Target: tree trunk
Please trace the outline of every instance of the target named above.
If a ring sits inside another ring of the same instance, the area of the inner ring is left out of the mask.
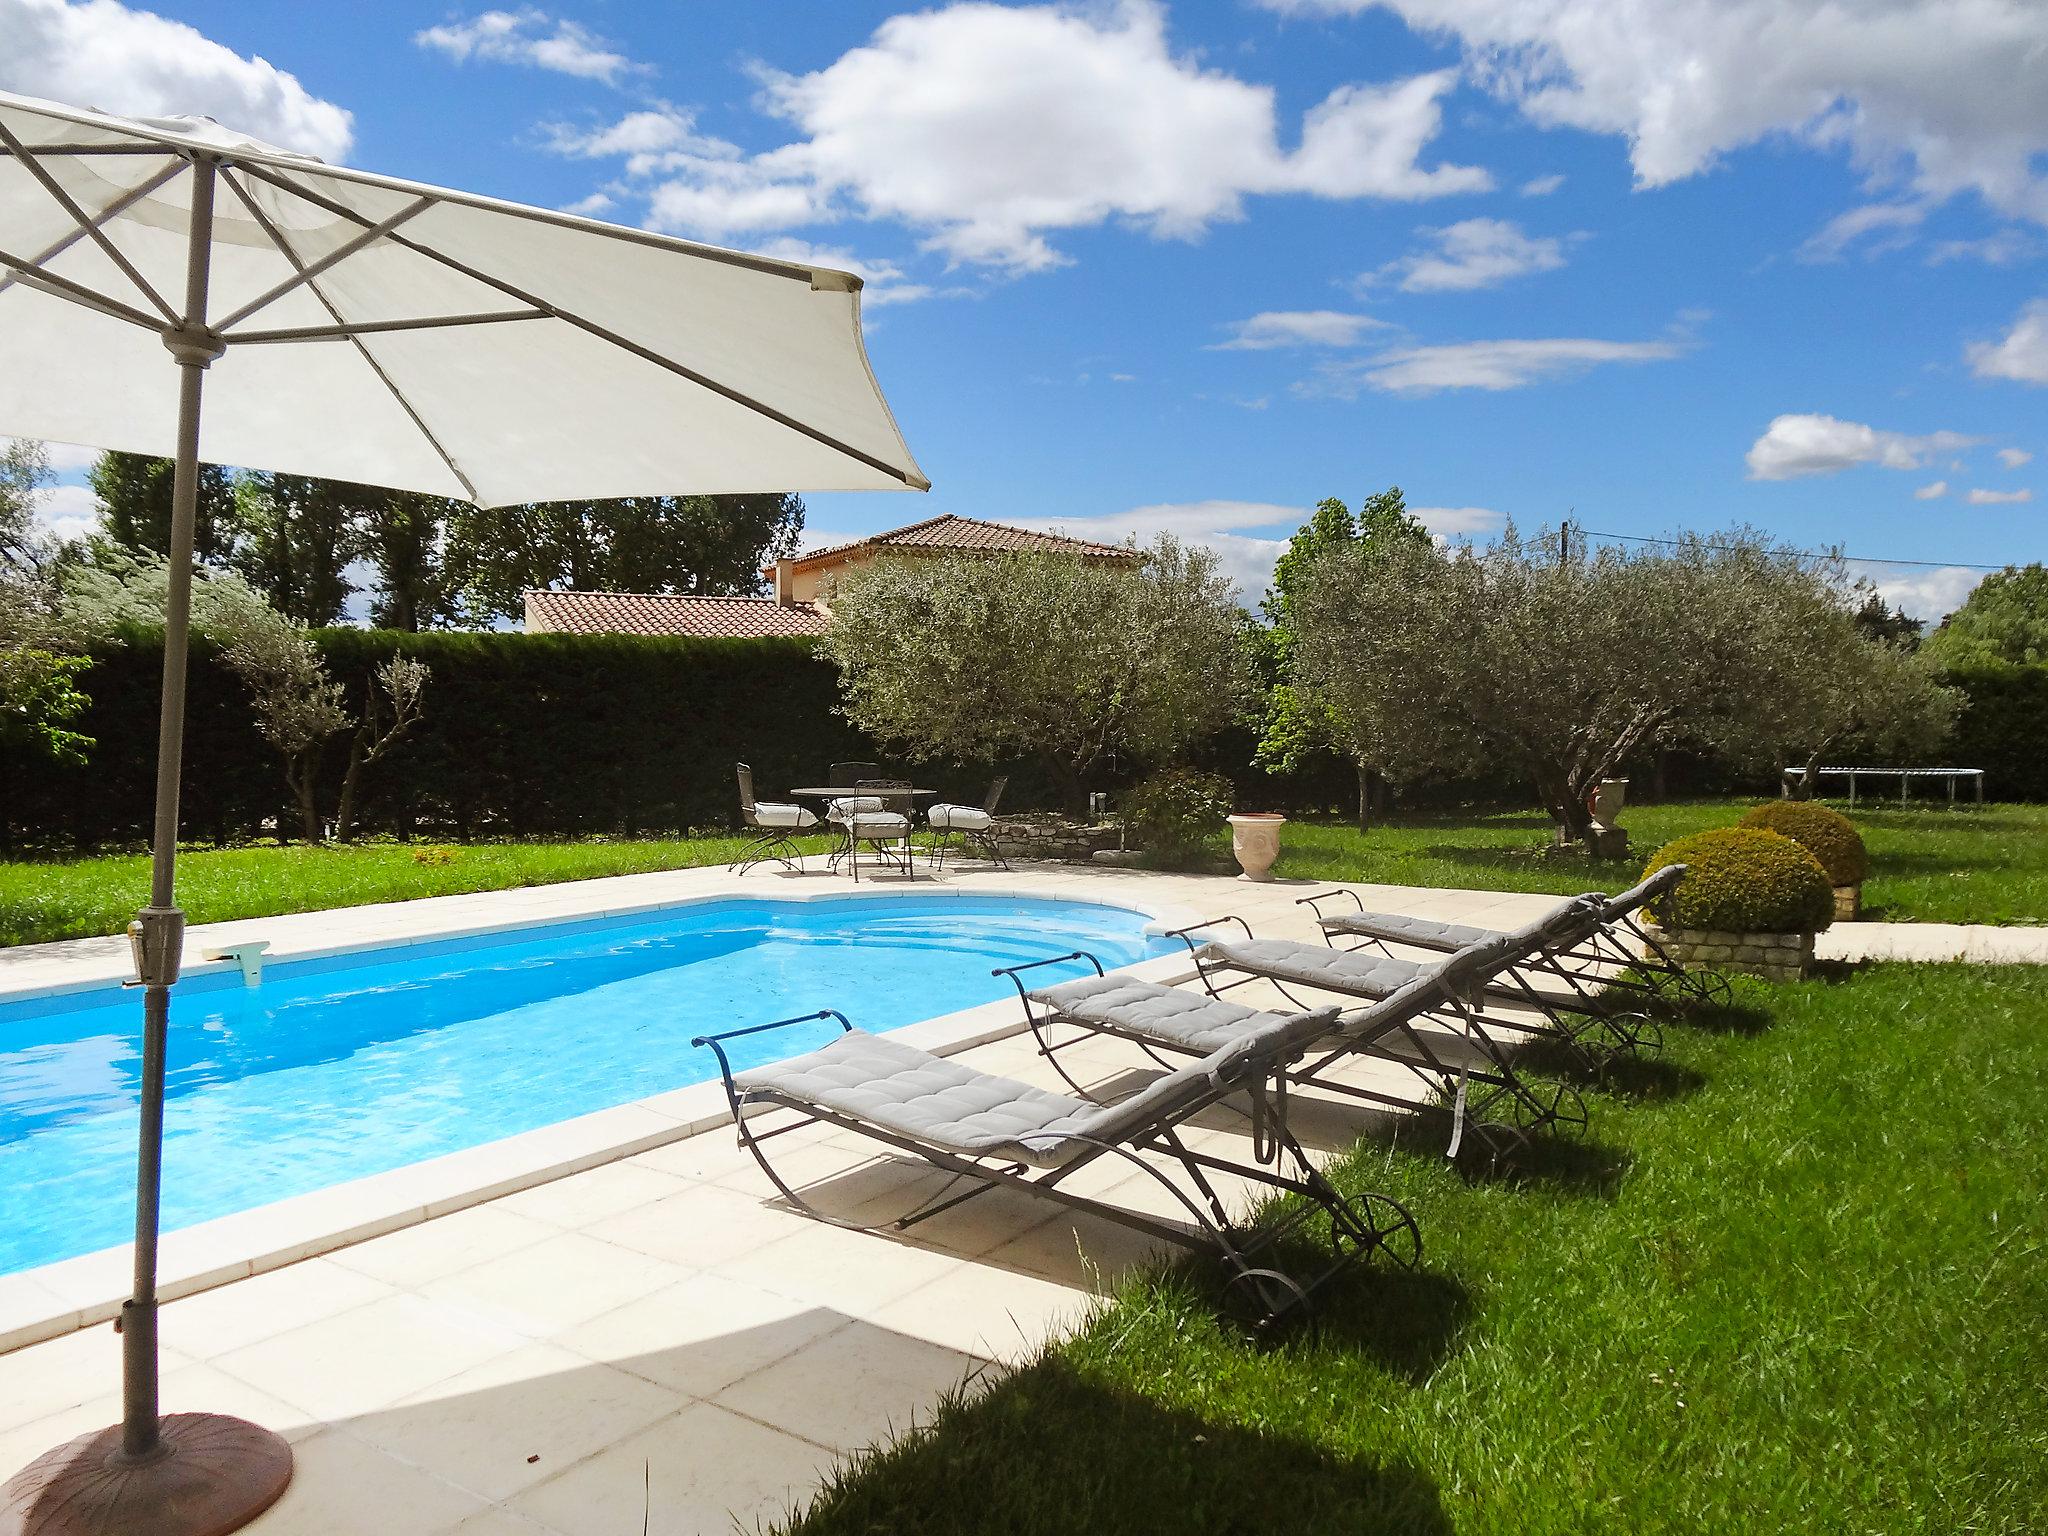
[[[359,774],[365,759],[363,733],[359,731],[353,741],[339,796],[335,833],[336,841],[343,843],[353,842],[355,833],[355,806]]]
[[[1373,772],[1362,759],[1356,761],[1357,779],[1357,810],[1356,817],[1358,830],[1362,832],[1369,831],[1372,800]]]
[[[1062,802],[1068,813],[1077,817],[1085,816],[1087,809],[1087,799],[1081,772],[1066,759],[1055,756],[1046,756],[1041,759],[1061,796]]]
[[[1576,842],[1590,849],[1591,813],[1570,776],[1540,779],[1538,787],[1546,808],[1556,824],[1557,845],[1562,849]]]
[[[310,845],[317,845],[324,841],[324,833],[318,811],[316,792],[317,757],[309,750],[288,761],[286,775],[287,784],[293,794],[299,814],[303,841]]]

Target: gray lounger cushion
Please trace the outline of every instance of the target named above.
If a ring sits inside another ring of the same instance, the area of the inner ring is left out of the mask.
[[[1199,961],[1277,980],[1375,1000],[1388,999],[1412,983],[1434,973],[1438,964],[1394,958],[1358,951],[1343,951],[1298,941],[1269,939],[1235,943],[1215,942],[1205,946],[1198,956]],[[1584,1008],[1584,1000],[1570,992],[1496,984],[1485,985],[1484,995],[1498,1002],[1524,1006],[1540,1001],[1568,1012]],[[1529,929],[1484,941],[1488,947],[1524,958],[1535,945]],[[1489,979],[1510,966],[1513,960],[1486,970]],[[1455,964],[1461,956],[1454,955],[1448,963]]]
[[[1132,980],[1124,976],[1089,976],[1029,992],[1029,998],[1052,1009],[1059,1017],[1150,1039],[1206,1054],[1244,1036],[1247,1031],[1282,1016],[1190,991]]]
[[[1508,935],[1519,930],[1502,930],[1450,923],[1435,919],[1394,913],[1364,912],[1329,916],[1319,921],[1325,934],[1383,939],[1389,942],[1447,953]],[[1591,918],[1590,902],[1604,902],[1605,898],[1595,894],[1571,898],[1548,911],[1538,922],[1579,912]]]
[[[773,1101],[799,1108],[822,1107],[926,1145],[970,1157],[1013,1159],[1042,1167],[1056,1167],[1100,1150],[1099,1143],[1120,1143],[1169,1114],[1177,1104],[1203,1101],[1260,1053],[1285,1060],[1331,1028],[1336,1010],[1327,1007],[1302,1015],[1276,1017],[1276,1022],[1158,1079],[1138,1093],[1113,1105],[1099,1106],[985,1072],[893,1040],[853,1029],[818,1051],[734,1075],[734,1082],[746,1101]]]

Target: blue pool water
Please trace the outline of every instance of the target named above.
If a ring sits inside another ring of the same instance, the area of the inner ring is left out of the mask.
[[[177,1228],[716,1077],[711,1052],[689,1046],[694,1035],[836,1006],[861,1028],[883,1031],[1008,995],[1012,989],[990,969],[1084,948],[1112,967],[1165,951],[1138,912],[1048,900],[906,895],[806,903],[741,900],[269,967],[254,989],[234,977],[193,977],[174,994],[169,1060],[163,1227]],[[124,1242],[130,1238],[141,1006],[138,992],[110,991],[0,1006],[0,1274]],[[837,1028],[826,1023],[737,1042],[736,1064],[750,1065],[813,1048]]]

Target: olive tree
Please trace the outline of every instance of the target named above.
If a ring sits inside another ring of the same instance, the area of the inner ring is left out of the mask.
[[[1821,704],[1804,728],[1790,736],[1785,746],[1805,767],[1792,792],[1797,799],[1810,798],[1824,753],[1849,752],[1904,765],[1932,756],[1952,735],[1966,698],[1960,690],[1941,683],[1935,662],[1925,654],[1864,636],[1815,679],[1821,686]]]
[[[1683,534],[1665,546],[1568,548],[1563,532],[1525,540],[1511,526],[1497,543],[1483,551],[1448,551],[1412,545],[1329,551],[1297,599],[1297,684],[1327,704],[1363,759],[1396,782],[1481,762],[1509,765],[1524,774],[1566,841],[1587,837],[1590,791],[1630,755],[1652,744],[1682,742],[1756,762],[1811,739],[1839,701],[1832,674],[1863,658],[1836,560],[1802,555],[1743,528],[1715,536]]]
[[[223,660],[247,690],[256,727],[279,754],[304,841],[323,842],[327,828],[317,784],[327,742],[353,725],[356,729],[341,790],[334,831],[343,841],[353,837],[359,774],[398,743],[420,716],[421,699],[431,669],[403,655],[389,658],[373,672],[365,713],[360,722],[348,711],[344,689],[329,671],[305,624],[281,613],[236,573],[202,568],[194,572],[192,614],[194,627],[223,644]],[[67,572],[63,616],[71,633],[108,641],[127,629],[161,626],[169,566],[160,556],[109,553],[98,563]]]
[[[1042,764],[1072,810],[1084,807],[1086,777],[1116,753],[1159,764],[1232,722],[1247,696],[1247,670],[1238,636],[1244,618],[1213,554],[1162,535],[1135,565],[1051,551],[980,558],[877,559],[853,570],[833,600],[823,651],[840,668],[845,713],[861,728],[917,761],[1030,757]]]

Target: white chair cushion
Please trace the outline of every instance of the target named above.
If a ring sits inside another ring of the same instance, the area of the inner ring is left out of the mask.
[[[886,808],[883,799],[877,796],[857,796],[838,797],[828,802],[828,818],[835,822],[843,822],[851,816],[858,814],[881,812]]]
[[[804,829],[817,825],[818,817],[806,807],[789,803],[757,803],[752,810],[756,824],[763,828],[786,829]]]
[[[993,817],[986,810],[976,807],[944,803],[931,807],[927,815],[928,823],[933,829],[959,831],[985,831],[993,824]]]
[[[854,836],[863,839],[886,839],[906,836],[910,829],[909,819],[900,813],[878,811],[855,814],[845,820]]]

